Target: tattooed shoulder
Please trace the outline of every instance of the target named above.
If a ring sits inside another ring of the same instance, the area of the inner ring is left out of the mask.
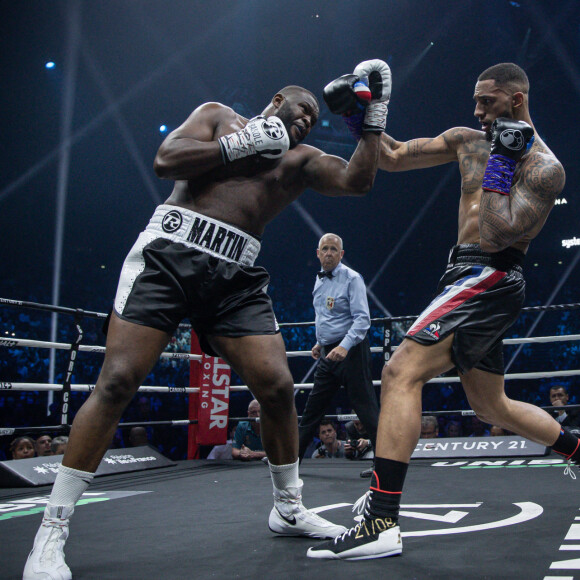
[[[485,142],[485,139],[481,138],[482,133],[466,127],[455,127],[442,134],[446,142],[456,147],[463,145],[477,146],[479,142]]]
[[[519,179],[526,189],[545,201],[554,201],[564,188],[565,182],[565,172],[562,165],[552,154],[548,154],[541,152],[531,154],[526,163],[522,163],[521,172]]]

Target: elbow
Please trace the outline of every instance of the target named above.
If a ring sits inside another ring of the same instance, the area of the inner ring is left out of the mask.
[[[375,183],[374,175],[373,178],[366,182],[364,186],[361,189],[361,195],[365,195],[371,191],[374,186],[374,181]]]
[[[374,185],[375,178],[374,174],[372,177],[358,180],[356,184],[353,185],[350,191],[351,195],[363,197],[364,196],[371,191]]]
[[[155,173],[158,177],[162,179],[166,179],[170,178],[170,170],[169,165],[165,162],[162,156],[158,153],[154,161],[153,168]]]

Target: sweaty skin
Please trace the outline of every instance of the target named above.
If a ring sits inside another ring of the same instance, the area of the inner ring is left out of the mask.
[[[260,237],[268,223],[307,188],[329,196],[364,195],[372,188],[376,174],[381,137],[373,132],[364,134],[349,162],[302,143],[316,122],[320,111],[315,96],[301,87],[287,87],[276,94],[261,114],[267,117],[274,115],[281,119],[289,135],[290,149],[280,159],[267,159],[254,155],[225,164],[217,138],[243,129],[249,121],[224,104],[212,102],[199,106],[182,125],[165,138],[156,155],[154,167],[158,177],[175,181],[173,191],[165,203],[188,209],[231,224]],[[94,391],[76,415],[63,462],[64,466],[89,472],[95,472],[110,442],[124,409],[157,360],[170,338],[169,333],[112,316],[108,331],[105,361]],[[297,460],[298,438],[296,411],[293,401],[293,380],[288,367],[284,343],[280,334],[235,337],[208,335],[207,338],[214,350],[244,378],[261,405],[261,435],[264,448],[271,462],[276,465],[292,464]]]
[[[228,107],[217,103],[208,103],[196,109],[185,123],[166,139],[160,148],[155,163],[155,170],[159,177],[176,180],[173,192],[165,203],[177,205],[232,224],[256,235],[261,235],[266,225],[308,187],[327,195],[364,195],[372,186],[378,151],[364,143],[349,163],[338,157],[328,155],[313,147],[301,143],[317,121],[319,110],[316,101],[309,92],[305,91],[297,97],[290,96],[286,98],[276,95],[263,114],[267,116],[278,113],[286,125],[291,141],[291,149],[280,159],[271,160],[257,156],[248,157],[224,166],[217,141],[219,137],[241,130],[249,121]],[[368,141],[374,140],[374,136],[367,136]]]
[[[478,243],[483,251],[493,253],[512,247],[526,253],[531,241],[540,231],[565,183],[565,174],[562,165],[535,131],[535,140],[531,148],[517,164],[509,196],[482,190],[482,181],[490,153],[490,136],[492,123],[498,118],[503,117],[525,122],[533,127],[528,107],[528,94],[517,87],[500,87],[493,78],[476,82],[474,94],[475,106],[474,115],[479,120],[481,131],[463,127],[452,128],[433,138],[420,138],[402,143],[383,133],[379,168],[389,171],[402,171],[432,167],[452,162],[458,162],[461,178],[461,191],[458,216],[458,244]],[[420,433],[423,385],[430,379],[454,367],[451,352],[454,333],[428,348],[409,339],[403,341],[382,371],[381,408],[376,457],[408,463]],[[503,376],[474,368],[459,376],[471,407],[483,421],[496,425],[550,447],[559,436],[559,424],[535,406],[510,399],[505,394]]]
[[[540,232],[565,182],[565,175],[562,165],[536,132],[534,142],[530,150],[517,165],[510,194],[506,196],[482,191],[482,182],[490,151],[489,133],[493,120],[502,116],[524,121],[534,127],[526,107],[523,111],[519,101],[515,106],[511,105],[512,95],[497,87],[493,79],[477,82],[474,97],[476,103],[475,116],[480,120],[482,131],[461,127],[451,128],[435,138],[422,138],[400,143],[384,133],[379,168],[389,171],[401,171],[435,166],[454,161],[459,163],[461,178],[461,192],[458,216],[458,243],[479,243],[484,251],[496,252],[511,246],[526,254],[531,240]]]

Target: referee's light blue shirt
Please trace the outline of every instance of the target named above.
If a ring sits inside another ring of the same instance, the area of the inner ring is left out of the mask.
[[[340,341],[340,346],[348,350],[363,340],[370,326],[370,315],[365,285],[361,275],[340,262],[332,272],[333,277],[316,278],[313,293],[313,302],[315,313],[316,339],[319,345],[326,345]]]

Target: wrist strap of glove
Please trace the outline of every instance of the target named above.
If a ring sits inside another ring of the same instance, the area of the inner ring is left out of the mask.
[[[377,103],[372,103],[367,106],[363,126],[363,131],[376,132],[381,133],[385,130],[388,110],[388,106],[387,102],[375,102]]]
[[[255,146],[251,138],[249,133],[246,129],[242,129],[241,131],[220,137],[219,140],[220,147],[224,164],[234,161],[241,158],[256,154]]]
[[[363,123],[365,115],[365,111],[364,109],[349,115],[344,114],[342,117],[345,123],[351,134],[355,139],[355,140],[359,141],[362,135],[363,127]]]
[[[491,191],[505,195],[509,195],[515,169],[517,162],[514,160],[499,154],[491,154],[486,167],[482,184],[482,188],[487,191]]]

